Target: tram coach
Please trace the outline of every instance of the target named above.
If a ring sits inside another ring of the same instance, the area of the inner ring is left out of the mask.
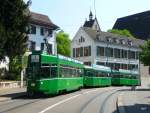
[[[83,70],[84,66],[83,63],[73,59],[59,55],[55,56],[53,55],[49,55],[41,51],[33,51],[31,55],[29,55],[27,71],[27,92],[30,97],[36,93],[51,94],[56,94],[62,92],[64,92],[81,88],[82,86],[83,88]]]

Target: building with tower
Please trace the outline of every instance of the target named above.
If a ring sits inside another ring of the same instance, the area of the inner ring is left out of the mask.
[[[133,70],[139,72],[140,63],[139,60],[139,54],[140,50],[139,45],[142,45],[144,42],[144,40],[136,39],[132,39],[128,37],[118,35],[106,32],[101,31],[100,26],[96,17],[94,19],[91,11],[89,15],[89,20],[86,20],[83,25],[83,26],[79,28],[72,41],[71,46],[72,51],[71,56],[76,59],[84,62],[85,65],[93,65],[91,64],[103,65],[111,67],[113,69],[120,69]]]

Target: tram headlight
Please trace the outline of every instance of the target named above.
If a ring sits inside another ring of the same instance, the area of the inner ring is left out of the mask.
[[[31,86],[34,87],[35,85],[35,83],[31,83]]]

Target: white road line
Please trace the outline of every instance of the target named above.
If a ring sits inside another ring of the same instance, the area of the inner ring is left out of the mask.
[[[99,89],[95,89],[97,90],[88,91],[82,94],[86,94],[97,91]]]
[[[77,94],[79,95],[76,95],[61,101],[57,103],[52,105],[45,109],[38,113],[44,113],[49,110],[55,107],[56,106],[66,102],[77,97],[81,95],[82,94]]]
[[[75,95],[69,98],[63,100],[59,102],[48,107],[40,112],[38,113],[44,113],[49,110],[61,104],[73,99],[77,97],[83,95],[81,94],[77,94],[79,95]],[[82,94],[86,94],[97,91],[99,89],[95,89],[97,90],[88,91]]]

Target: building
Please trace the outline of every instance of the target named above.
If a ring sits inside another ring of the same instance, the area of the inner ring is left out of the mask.
[[[91,12],[90,13],[88,22],[87,20],[86,20],[83,26],[79,28],[79,29],[74,37],[72,41],[71,46],[72,51],[71,56],[76,59],[84,62],[85,65],[97,64],[98,65],[103,65],[111,67],[113,69],[127,69],[137,71],[139,71],[139,52],[140,50],[139,45],[143,44],[144,42],[144,40],[136,39],[131,39],[127,37],[113,34],[111,33],[101,31],[99,24],[96,18],[93,19],[93,16]]]
[[[55,54],[57,51],[56,46],[57,48],[55,41],[56,43],[55,36],[55,32],[59,27],[56,25],[52,23],[52,22],[47,15],[40,14],[32,12],[31,11],[30,24],[30,28],[28,36],[29,36],[29,42],[28,40],[29,44],[28,45],[29,51],[36,50],[44,50],[46,47],[44,39],[46,38],[48,43],[48,46],[50,50],[49,51],[50,54]]]
[[[119,30],[125,29],[129,30],[134,37],[141,39],[146,40],[150,38],[150,29],[149,31],[150,27],[150,11],[145,11],[147,12],[144,12],[128,16],[120,18],[119,17],[113,27],[113,29],[121,29]]]

